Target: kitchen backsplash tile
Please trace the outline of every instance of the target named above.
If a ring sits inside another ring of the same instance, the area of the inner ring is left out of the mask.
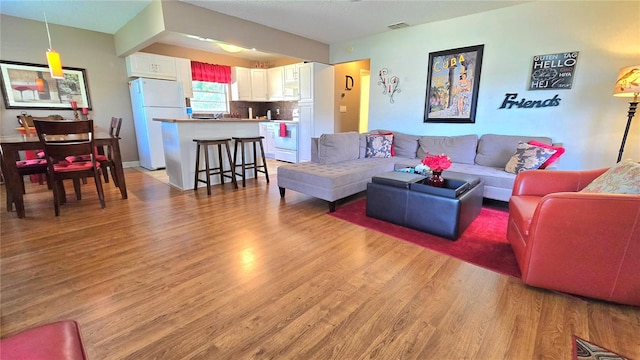
[[[292,115],[293,109],[298,108],[298,101],[286,101],[264,102],[238,101],[230,101],[230,113],[239,113],[242,118],[248,117],[248,109],[252,108],[253,117],[260,116],[266,116],[267,110],[271,110],[271,116],[272,120],[288,120],[292,119]],[[277,109],[281,112],[277,115]]]

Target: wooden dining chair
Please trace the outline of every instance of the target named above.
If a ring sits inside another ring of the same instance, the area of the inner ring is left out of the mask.
[[[66,196],[63,183],[64,179],[73,179],[77,197],[79,193],[79,179],[93,176],[101,206],[105,207],[104,195],[100,175],[99,164],[94,157],[94,135],[93,120],[67,121],[53,121],[33,120],[40,141],[44,150],[48,171],[48,179],[52,182],[55,210],[55,215],[59,216],[61,203],[64,202]],[[70,156],[76,156],[89,154],[89,161],[70,162],[65,159]]]
[[[113,179],[115,186],[118,187],[118,180],[115,173],[112,149],[108,146],[103,147],[99,147],[95,150],[94,154],[97,162],[99,162],[101,168],[105,183],[109,183],[109,177],[108,173],[111,172],[111,176]],[[112,117],[111,119],[109,132],[111,136],[119,137],[119,135],[122,123],[122,118]],[[84,154],[86,155],[71,157],[66,159],[71,162],[84,161],[89,161],[89,154]]]
[[[6,203],[7,211],[13,211],[13,199],[15,191],[19,191],[23,194],[26,192],[23,177],[29,175],[38,175],[40,183],[41,185],[43,183],[43,179],[47,173],[47,163],[45,159],[28,159],[16,161],[15,165],[20,177],[19,176],[20,184],[15,188],[11,188],[8,183],[5,184],[6,196]],[[2,155],[0,152],[0,167],[4,173],[5,172],[4,168],[5,164],[2,161]]]

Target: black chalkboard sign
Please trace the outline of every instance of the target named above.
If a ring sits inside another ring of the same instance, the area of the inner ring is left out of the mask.
[[[578,57],[579,52],[575,51],[573,52],[559,53],[555,54],[539,55],[533,57],[533,61],[529,86],[529,90],[567,89],[571,89],[573,80],[574,72]]]

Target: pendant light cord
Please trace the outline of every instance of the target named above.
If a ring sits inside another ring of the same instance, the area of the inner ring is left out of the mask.
[[[52,49],[51,39],[50,35],[49,28],[46,16],[46,12],[44,11],[43,11],[47,32],[49,44],[49,49]]]

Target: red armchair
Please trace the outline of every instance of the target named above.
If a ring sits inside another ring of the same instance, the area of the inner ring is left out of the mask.
[[[608,169],[583,171],[556,171],[538,170],[521,172],[516,178],[509,204],[509,217],[507,238],[513,249],[522,274],[522,279],[525,284],[619,303],[640,306],[640,195],[597,193],[584,193],[578,192]]]

